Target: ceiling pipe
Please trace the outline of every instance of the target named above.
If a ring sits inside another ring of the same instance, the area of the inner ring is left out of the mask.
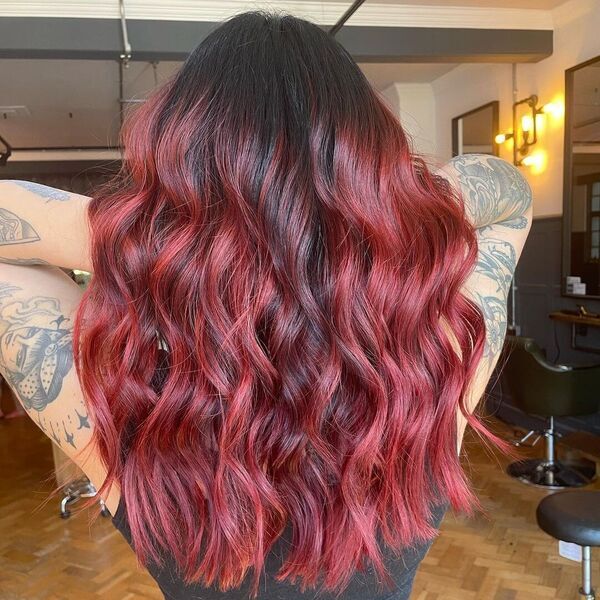
[[[132,55],[132,49],[128,37],[124,0],[120,0],[119,3],[124,49],[120,56],[119,67],[120,101],[121,107],[120,116],[123,121],[123,104],[138,102],[142,102],[145,100],[130,99],[126,101],[123,97],[123,69],[128,68]],[[15,148],[11,147],[5,139],[0,136],[0,141],[7,147],[5,152],[0,151],[0,166],[5,165],[13,150],[36,150],[40,151],[65,150],[122,150],[121,146],[100,146],[78,147],[57,147],[41,148],[29,147]],[[335,36],[348,20],[366,0],[355,0],[334,25],[328,30],[330,35]],[[155,70],[155,81],[157,61],[151,61]]]
[[[331,36],[335,36],[336,34],[342,27],[346,22],[366,0],[355,0],[349,8],[345,12],[337,22],[330,28],[329,33]]]

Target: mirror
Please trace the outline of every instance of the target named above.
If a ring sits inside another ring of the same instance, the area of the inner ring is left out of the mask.
[[[565,86],[565,174],[563,220],[564,235],[563,242],[563,295],[572,296],[600,297],[600,56],[566,71]]]
[[[456,117],[452,119],[452,156],[467,153],[483,153],[498,156],[499,152],[498,145],[495,141],[495,137],[498,132],[499,101],[493,101]]]

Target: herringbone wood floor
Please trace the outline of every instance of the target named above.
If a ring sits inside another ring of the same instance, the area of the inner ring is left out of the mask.
[[[156,584],[145,571],[137,568],[133,553],[109,520],[100,518],[90,525],[89,514],[81,513],[65,521],[58,518],[58,502],[54,500],[40,507],[52,484],[42,482],[52,473],[51,443],[26,417],[8,421],[0,419],[0,600],[125,600],[162,599]],[[534,512],[537,504],[547,491],[529,487],[512,480],[503,471],[506,460],[487,449],[468,431],[463,461],[490,516],[489,520],[481,515],[469,520],[449,512],[442,523],[441,532],[424,560],[416,577],[412,600],[496,600],[577,599],[581,564],[558,557],[557,542],[537,528]],[[595,585],[600,589],[599,550],[593,557]],[[492,418],[489,423],[507,438],[513,431]]]

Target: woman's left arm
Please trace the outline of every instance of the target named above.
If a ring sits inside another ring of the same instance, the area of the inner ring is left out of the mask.
[[[87,219],[87,208],[90,198],[82,195],[23,180],[0,180],[0,262],[18,265],[48,264],[70,269],[76,269],[91,272],[92,268],[89,250],[89,229]]]

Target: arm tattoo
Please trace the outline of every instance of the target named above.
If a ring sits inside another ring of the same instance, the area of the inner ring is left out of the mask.
[[[52,265],[43,259],[35,258],[26,259],[22,258],[4,258],[0,257],[0,263],[16,265],[32,266],[39,265]]]
[[[474,292],[485,319],[486,329],[486,340],[483,357],[492,362],[501,350],[504,343],[507,327],[507,306],[508,294],[516,266],[516,251],[511,243],[492,236],[486,237],[485,232],[480,231],[478,239],[479,247],[478,259],[474,272],[486,278],[496,287],[484,294],[476,290]],[[491,289],[486,285],[487,290]]]
[[[475,272],[487,281],[484,287],[488,291],[484,294],[474,289],[475,298],[482,310],[486,324],[486,341],[483,356],[492,362],[502,349],[507,329],[507,306],[508,294],[517,263],[517,254],[512,243],[502,236],[502,229],[525,229],[530,225],[526,213],[532,202],[531,190],[526,180],[514,166],[503,160],[487,155],[472,154],[454,157],[451,162],[457,172],[463,193],[466,208],[477,230],[479,252]]]
[[[0,208],[0,245],[20,244],[39,241],[40,237],[29,223],[6,209]]]
[[[502,298],[507,298],[516,264],[516,252],[513,245],[507,241],[490,236],[479,236],[479,253],[475,271],[491,279],[496,287],[495,294]]]
[[[463,191],[466,208],[469,213],[476,228],[480,228],[497,223],[501,223],[507,227],[522,229],[527,226],[527,219],[523,216],[530,204],[532,199],[531,190],[526,180],[516,167],[501,159],[487,155],[473,154],[454,157],[450,162],[457,172]]]
[[[9,180],[13,183],[20,186],[37,195],[48,200],[53,200],[64,201],[68,200],[72,197],[68,192],[34,182],[21,180]]]
[[[64,379],[73,366],[72,329],[68,319],[62,313],[58,299],[44,296],[34,296],[28,299],[15,298],[14,294],[22,289],[7,282],[0,282],[0,365],[3,375],[24,407],[44,431],[60,446],[64,443],[76,448],[74,432],[83,428],[90,428],[85,407],[82,401],[80,407],[57,421],[46,416],[43,411],[59,397]]]

